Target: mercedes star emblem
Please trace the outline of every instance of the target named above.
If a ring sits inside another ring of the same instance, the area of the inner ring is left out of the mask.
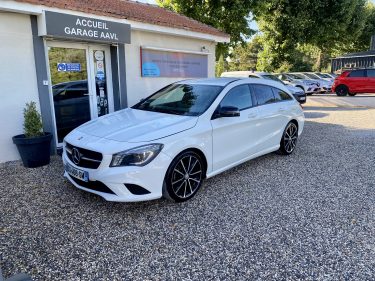
[[[81,155],[78,149],[77,148],[73,148],[72,151],[72,160],[74,164],[78,165],[81,159]]]

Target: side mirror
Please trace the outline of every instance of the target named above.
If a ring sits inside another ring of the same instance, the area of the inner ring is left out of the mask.
[[[225,106],[223,107],[219,107],[215,112],[212,119],[214,119],[224,117],[236,117],[240,116],[240,111],[237,107],[229,106]]]

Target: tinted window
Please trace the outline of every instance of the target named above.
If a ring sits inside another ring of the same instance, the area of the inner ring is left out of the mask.
[[[193,116],[197,116],[203,113],[213,102],[221,91],[223,87],[211,85],[179,84],[173,84],[164,88],[132,107],[132,108],[141,110],[158,112],[172,114]]]
[[[267,104],[275,102],[275,100],[273,92],[271,87],[270,86],[262,85],[253,85],[254,92],[257,102],[258,106],[259,105]]]
[[[367,70],[367,76],[370,77],[375,77],[375,69],[371,69],[373,70]]]
[[[365,71],[363,70],[353,70],[353,72],[352,70],[348,76],[349,77],[365,77]]]
[[[236,107],[240,110],[248,108],[252,106],[252,102],[251,98],[250,89],[248,85],[242,85],[235,87],[229,91],[221,102],[220,107],[227,106],[232,106]]]
[[[249,78],[260,78],[257,76],[253,75],[249,75]]]
[[[273,88],[274,96],[275,96],[275,100],[280,101],[292,100],[292,97],[290,95],[283,91],[279,89],[275,88]]]

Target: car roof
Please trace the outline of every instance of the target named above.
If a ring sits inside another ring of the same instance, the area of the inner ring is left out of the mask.
[[[187,84],[206,85],[222,86],[226,86],[229,84],[238,80],[240,80],[240,78],[230,77],[222,77],[218,78],[211,78],[193,79],[183,80],[175,83],[180,84]]]

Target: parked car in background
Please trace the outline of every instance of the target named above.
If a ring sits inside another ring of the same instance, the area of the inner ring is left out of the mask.
[[[332,77],[325,73],[315,72],[313,74],[317,75],[319,78],[327,81],[333,83],[333,82],[335,78]]]
[[[338,76],[337,74],[333,73],[323,73],[329,76],[334,79]]]
[[[320,84],[321,92],[319,93],[324,93],[331,92],[332,84],[332,82],[327,82],[326,80],[322,79],[318,76],[315,74],[307,72],[299,72],[297,73],[293,73],[296,74],[301,75],[303,78],[313,80],[311,81],[315,81]]]
[[[281,73],[277,74],[273,74],[285,83],[299,88],[303,90],[307,95],[311,95],[315,93],[320,93],[321,90],[320,85],[318,82],[311,81],[310,79],[304,79],[302,76],[294,74],[284,73]]]
[[[234,71],[230,72],[223,72],[221,76],[222,77],[229,77],[258,78],[272,80],[280,83],[286,86],[286,87],[290,92],[296,99],[300,104],[304,104],[306,101],[306,94],[303,89],[290,85],[286,84],[275,75],[265,72],[242,71],[241,71]]]
[[[375,93],[375,69],[358,69],[352,70],[345,71],[339,76],[335,80],[333,84],[332,91],[336,92],[337,96],[344,96],[348,95],[350,96],[354,96],[358,93]]]
[[[214,176],[253,158],[278,150],[285,155],[291,154],[296,148],[298,138],[302,133],[304,125],[304,115],[301,106],[288,92],[287,88],[279,82],[263,79],[216,78],[206,79],[186,80],[169,85],[130,108],[105,115],[82,125],[71,132],[64,140],[63,160],[65,169],[64,175],[77,188],[100,195],[107,200],[127,202],[151,200],[164,196],[177,202],[185,201],[193,197],[199,190],[204,179]]]

